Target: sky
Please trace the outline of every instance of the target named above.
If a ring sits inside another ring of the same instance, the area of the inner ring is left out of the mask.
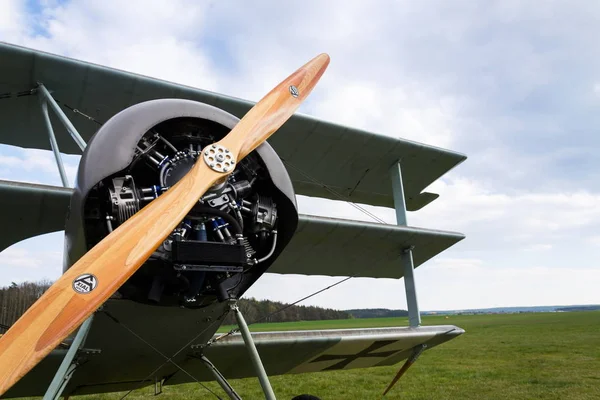
[[[505,306],[586,304],[600,303],[600,156],[600,53],[596,41],[600,34],[600,4],[588,1],[546,1],[542,8],[538,2],[476,0],[454,1],[289,1],[227,2],[161,1],[28,1],[0,0],[0,41],[12,43],[238,97],[257,101],[282,79],[316,54],[327,51],[333,59],[324,77],[300,111],[322,119],[391,136],[413,140],[467,154],[470,158],[426,189],[441,194],[431,205],[408,215],[409,225],[462,232],[467,238],[415,270],[421,310],[460,309]],[[0,285],[45,278],[55,279],[62,273],[62,232],[32,238],[14,245],[0,254]],[[335,308],[407,308],[402,280],[354,278],[303,303]],[[51,152],[0,145],[0,179],[61,185]],[[341,278],[265,274],[246,295],[291,303]],[[346,203],[298,196],[301,213],[370,221],[368,217]],[[389,224],[395,221],[393,209],[366,207]],[[64,156],[71,183],[76,175],[78,156]]]

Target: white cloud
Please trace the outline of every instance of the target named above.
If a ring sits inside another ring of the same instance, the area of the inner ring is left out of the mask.
[[[4,156],[0,155],[0,165],[11,167],[15,167],[21,165],[23,160],[20,158],[12,156]]]
[[[20,40],[23,30],[26,25],[25,18],[25,11],[24,2],[17,0],[0,0],[0,8],[2,11],[0,14],[0,38],[4,37],[14,40]]]
[[[463,271],[457,270],[447,273],[434,274],[435,270],[421,270],[419,276],[420,282],[426,283],[420,292],[423,306],[429,309],[438,307],[442,309],[457,309],[472,308],[472,304],[482,307],[579,304],[596,304],[599,300],[595,287],[600,280],[600,268],[580,268],[575,266],[566,268],[554,268],[539,266],[525,265],[517,267],[508,267],[498,268],[482,267],[477,270],[469,269]],[[468,298],[459,295],[463,290],[469,294]],[[443,299],[432,304],[431,297]],[[579,294],[575,297],[571,288],[575,288]]]
[[[491,227],[495,228],[494,236],[502,236],[509,240],[515,237],[520,241],[527,240],[543,240],[547,237],[558,238],[576,234],[586,229],[593,230],[600,224],[600,195],[583,189],[573,193],[566,192],[560,193],[553,192],[527,193],[503,193],[501,187],[491,191],[483,183],[462,178],[439,181],[430,188],[440,194],[440,199],[413,216],[411,222],[421,225],[428,226],[434,223],[445,229],[465,230],[474,234],[489,231]],[[456,216],[456,218],[447,218],[447,216]]]
[[[454,128],[457,110],[460,106],[460,100],[452,98],[437,98],[436,93],[427,93],[426,88],[422,88],[417,85],[403,85],[383,87],[374,83],[362,82],[347,84],[342,77],[330,78],[326,88],[327,92],[316,102],[312,104],[311,109],[318,115],[346,125],[386,134],[391,136],[413,140],[442,147],[450,147],[455,135]]]
[[[207,56],[201,44],[193,40],[202,35],[206,5],[202,3],[194,3],[175,1],[167,3],[155,1],[132,1],[128,2],[110,1],[99,3],[91,1],[52,4],[43,10],[43,21],[44,35],[34,35],[20,41],[24,45],[96,63],[207,89],[215,89],[218,84],[218,70]]]
[[[43,235],[25,240],[14,245],[5,250],[0,253],[0,286],[4,286],[8,285],[12,282],[37,281],[48,279],[56,279],[62,273],[62,247],[63,233],[53,233],[51,234]]]
[[[552,246],[554,245],[541,243],[539,244],[535,244],[525,247],[524,250],[529,251],[543,251],[550,250],[554,247]]]
[[[595,246],[600,246],[600,235],[595,235],[587,238],[587,242]]]
[[[2,262],[5,266],[24,267],[29,267],[34,268],[38,267],[42,264],[42,260],[39,258],[39,255],[27,250],[20,248],[9,248],[2,252]]]
[[[482,259],[466,258],[446,258],[442,256],[433,260],[430,267],[433,268],[450,270],[459,269],[463,270],[468,269],[480,269],[484,263]]]
[[[600,269],[571,267],[567,268],[555,268],[526,265],[515,267],[491,267],[486,264],[450,262],[442,269],[431,265],[418,268],[415,273],[418,286],[419,307],[423,310],[444,310],[509,306],[555,305],[582,304],[597,304],[599,300],[597,293],[597,284],[600,280]],[[324,305],[340,309],[385,307],[390,308],[406,308],[403,282],[385,279],[354,278],[304,302],[308,305]],[[247,295],[262,298],[275,286],[279,288],[276,300],[291,302],[338,282],[341,278],[266,274],[250,290]],[[576,289],[578,293],[575,297],[572,288]]]
[[[0,145],[0,179],[33,183],[38,183],[62,186],[56,161],[52,152],[43,150],[31,149],[22,149],[14,146]],[[71,187],[74,185],[78,167],[79,156],[61,154],[63,166]]]

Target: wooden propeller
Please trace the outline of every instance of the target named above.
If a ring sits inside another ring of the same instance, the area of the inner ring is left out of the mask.
[[[230,133],[213,147],[208,147],[185,177],[164,194],[149,204],[120,226],[88,252],[65,273],[0,339],[0,396],[4,393],[68,336],[124,283],[149,257],[177,226],[205,192],[235,169],[231,161],[238,162],[271,136],[295,111],[312,90],[329,64],[329,55],[321,54],[303,66],[278,85],[262,99],[244,116]],[[76,281],[82,278],[84,282],[83,291]]]

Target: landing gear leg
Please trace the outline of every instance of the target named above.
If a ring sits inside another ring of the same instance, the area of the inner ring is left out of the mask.
[[[82,324],[72,342],[59,368],[56,373],[43,398],[43,400],[55,400],[59,398],[64,390],[76,369],[78,364],[76,358],[77,353],[79,352],[85,341],[93,320],[93,314]]]
[[[250,356],[266,399],[269,400],[275,400],[276,398],[265,370],[257,350],[250,332],[241,312],[240,311],[235,300],[230,300],[230,309],[233,311],[243,339]]]

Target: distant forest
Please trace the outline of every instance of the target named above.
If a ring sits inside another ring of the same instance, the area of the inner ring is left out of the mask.
[[[288,307],[283,303],[266,300],[241,299],[238,304],[247,322],[252,323],[257,321],[266,322],[280,322],[345,319],[353,318],[347,312],[311,306],[300,306],[296,305]],[[0,288],[0,333],[4,332],[51,286],[52,282],[47,281],[33,283],[27,282],[19,284],[13,283],[7,287]],[[235,324],[233,315],[228,315],[225,321],[226,324]]]
[[[0,333],[2,333],[20,317],[53,283],[49,281],[42,281],[33,283],[27,282],[19,284],[13,283],[9,287],[0,288]]]
[[[408,311],[400,309],[394,310],[378,308],[376,309],[355,309],[345,310],[345,312],[349,314],[354,318],[373,318],[396,317],[404,317],[408,316]]]
[[[323,320],[348,319],[353,318],[348,312],[311,306],[302,306],[296,305],[288,307],[288,304],[266,300],[258,300],[253,298],[245,299],[242,298],[238,303],[239,308],[248,323],[261,322],[281,322],[304,321]],[[230,313],[225,320],[225,324],[235,324],[235,318]],[[278,313],[277,310],[283,310]]]
[[[581,306],[572,306],[556,308],[556,311],[572,312],[575,311],[593,311],[600,310],[600,305],[583,305]]]

